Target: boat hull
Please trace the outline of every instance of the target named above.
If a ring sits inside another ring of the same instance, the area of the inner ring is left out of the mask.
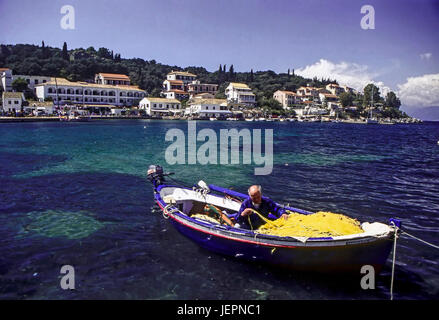
[[[231,233],[226,229],[219,232],[213,229],[209,230],[185,220],[178,216],[172,214],[168,216],[171,224],[183,235],[205,249],[217,253],[249,261],[268,264],[287,269],[304,272],[359,274],[362,267],[366,265],[373,265],[376,275],[381,271],[390,253],[392,246],[392,236],[380,238],[371,238],[355,239],[344,241],[332,241],[328,240],[300,242],[301,241],[278,242],[266,241],[261,234],[251,237],[244,235],[238,235]],[[159,206],[164,210],[163,204],[158,202]]]
[[[392,247],[392,241],[389,239],[382,239],[369,243],[363,243],[348,245],[333,246],[291,247],[274,247],[259,244],[243,242],[198,231],[187,227],[175,221],[171,221],[175,228],[183,235],[196,243],[205,249],[221,254],[250,261],[265,263],[292,270],[304,272],[335,273],[344,273],[359,274],[361,269],[365,265],[369,265],[373,266],[376,274],[380,272],[388,257]]]

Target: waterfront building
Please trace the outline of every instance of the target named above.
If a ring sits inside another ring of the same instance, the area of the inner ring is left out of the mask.
[[[167,74],[167,79],[165,80],[171,80],[175,81],[179,80],[186,84],[186,85],[195,80],[196,80],[197,75],[188,72],[180,71],[174,71],[172,70],[171,72]]]
[[[188,84],[188,92],[191,97],[202,93],[209,93],[213,95],[217,94],[218,89],[218,85],[216,84],[210,84],[200,83],[200,81],[199,80],[195,80]]]
[[[22,104],[25,100],[24,96],[22,92],[3,92],[2,95],[2,111],[5,112],[21,112],[21,110]]]
[[[136,86],[118,85],[92,84],[84,82],[72,82],[62,78],[54,78],[50,81],[42,84],[36,85],[36,94],[39,100],[43,101],[49,98],[56,104],[79,104],[83,105],[96,104],[109,104],[115,106],[128,106],[137,105],[140,100],[146,96],[146,92]]]
[[[52,79],[52,77],[46,76],[42,76],[20,75],[14,75],[10,69],[6,68],[0,68],[0,70],[1,84],[4,91],[12,91],[12,85],[13,81],[19,78],[20,78],[24,79],[27,83],[28,84],[28,88],[34,92],[35,94],[35,87],[36,85],[48,82]]]
[[[296,90],[297,97],[298,96],[301,100],[302,102],[307,101],[311,101],[318,100],[319,96],[319,92],[318,88],[313,87],[309,86],[303,86]]]
[[[202,117],[217,118],[224,118],[232,115],[232,113],[228,108],[228,103],[226,99],[194,99],[190,104],[188,108],[186,108],[185,113],[186,115]]]
[[[173,90],[178,90],[183,91],[185,90],[185,86],[182,80],[170,80],[166,79],[163,83],[163,88],[164,92],[167,92]]]
[[[32,101],[31,103],[30,101],[28,106],[23,107],[24,112],[28,114],[32,114],[35,116],[48,115],[52,115],[54,112],[54,106],[53,102],[46,102]]]
[[[196,75],[188,72],[178,71],[172,71],[167,74],[167,78],[163,82],[162,88],[163,88],[162,94],[167,98],[170,99],[186,100],[198,94],[203,93],[210,93],[215,95],[218,89],[218,84],[206,84],[202,83],[196,79]]]
[[[326,102],[327,104],[332,103],[340,101],[339,100],[337,96],[333,94],[319,93],[319,97],[321,102],[323,103]]]
[[[188,100],[190,96],[188,92],[181,90],[171,90],[169,91],[163,92],[164,96],[168,99],[176,99],[180,101],[187,100]]]
[[[95,75],[95,83],[97,84],[112,85],[122,85],[129,86],[131,83],[130,78],[127,76],[122,74],[104,73],[99,73]]]
[[[235,103],[242,104],[248,107],[253,107],[256,103],[255,96],[250,88],[246,84],[242,83],[235,83],[231,82],[225,90],[225,94],[229,103]]]
[[[328,84],[327,86],[326,84],[326,89],[332,93],[334,95],[338,96],[342,93],[345,92],[345,89],[342,87],[336,84]]]
[[[152,116],[161,116],[174,115],[183,111],[181,107],[180,101],[176,99],[161,98],[153,97],[145,97],[140,101],[139,106],[139,110],[145,110],[147,115]]]
[[[301,100],[297,95],[297,94],[291,91],[288,91],[278,90],[273,94],[273,98],[279,102],[285,110],[286,109],[290,107],[301,102]]]

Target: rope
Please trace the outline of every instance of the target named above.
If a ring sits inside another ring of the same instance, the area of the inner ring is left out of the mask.
[[[401,230],[401,233],[404,234],[405,234],[410,237],[430,246],[434,248],[439,249],[439,246],[433,244],[421,239],[414,236],[406,232]]]
[[[391,284],[390,289],[391,300],[393,300],[393,293],[394,275],[395,266],[396,256],[396,252],[397,234],[399,228],[392,222],[390,223],[393,224],[394,228],[395,228],[394,237],[393,257],[392,266]]]
[[[398,236],[397,234],[399,229],[402,235],[403,234],[404,234],[427,245],[437,249],[439,249],[439,246],[433,244],[417,237],[410,234],[400,229],[392,222],[391,221],[391,225],[393,225],[395,229],[394,243],[393,252],[392,271],[391,280],[390,292],[391,298],[389,299],[393,300],[393,294],[394,274],[396,258],[396,244]]]

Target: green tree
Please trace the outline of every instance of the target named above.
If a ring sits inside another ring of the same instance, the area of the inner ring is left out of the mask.
[[[339,95],[339,99],[342,106],[343,107],[351,106],[353,103],[354,98],[352,94],[348,92],[344,92]]]
[[[25,79],[20,77],[16,79],[12,82],[12,89],[17,92],[23,92],[27,90],[28,90],[28,85]]]
[[[67,44],[68,43],[64,42],[62,50],[62,58],[65,60],[69,60],[68,50],[67,49]]]
[[[400,105],[401,107],[401,102],[400,100],[393,91],[389,91],[391,92],[387,93],[385,101],[385,106],[392,109],[399,109]]]
[[[373,102],[375,103],[379,101],[380,99],[380,95],[379,88],[373,84],[371,83],[364,87],[363,94],[363,106],[370,106],[372,101],[372,91],[373,93]]]

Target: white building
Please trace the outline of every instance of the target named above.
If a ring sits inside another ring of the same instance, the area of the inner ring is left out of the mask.
[[[314,87],[306,86],[307,87],[303,86],[296,90],[297,97],[301,99],[302,102],[318,100],[319,98],[319,89]]]
[[[174,71],[172,70],[171,72],[167,74],[167,80],[172,80],[174,81],[179,80],[183,82],[184,84],[188,84],[195,80],[197,76],[194,74],[188,72],[180,71]]]
[[[129,86],[130,84],[130,78],[126,75],[121,74],[105,73],[99,73],[95,75],[95,82],[96,84],[115,85],[125,85]]]
[[[145,97],[140,101],[139,106],[139,110],[145,110],[148,115],[151,116],[174,115],[178,113],[182,112],[181,104],[179,100],[173,99],[162,98],[150,97]]]
[[[345,90],[345,89],[336,84],[328,84],[326,87],[326,89],[332,93],[332,94],[337,96],[346,91]]]
[[[216,84],[211,84],[201,83],[200,81],[196,80],[194,81],[193,81],[187,85],[188,89],[188,93],[189,93],[191,97],[204,93],[209,93],[215,96],[218,90],[218,85]]]
[[[44,76],[38,76],[20,75],[12,75],[12,82],[17,79],[20,78],[24,79],[27,82],[28,86],[29,89],[35,92],[35,89],[38,84],[42,84],[51,81],[52,77]]]
[[[52,115],[54,111],[54,106],[53,102],[30,102],[29,105],[24,107],[24,112],[29,113],[31,113],[36,116],[47,115]]]
[[[35,92],[35,87],[36,85],[48,82],[52,79],[52,77],[46,76],[41,76],[19,75],[14,75],[10,69],[6,68],[0,68],[0,70],[1,84],[4,91],[12,91],[12,85],[13,81],[19,78],[20,78],[24,79],[27,83],[29,89]]]
[[[246,84],[242,83],[235,83],[231,82],[228,86],[225,91],[225,94],[229,103],[236,103],[245,105],[249,107],[253,107],[256,103],[255,96],[252,92],[252,91]]]
[[[115,106],[130,106],[137,105],[140,100],[146,96],[146,92],[136,86],[93,84],[82,82],[71,82],[62,78],[54,78],[50,81],[36,86],[36,95],[41,102],[50,97],[55,104],[81,104],[86,105],[91,104],[96,105],[103,104],[107,104]]]
[[[169,91],[163,92],[163,93],[167,99],[176,99],[181,101],[182,100],[188,100],[190,96],[188,92],[180,90],[171,90]]]
[[[285,110],[286,109],[295,104],[300,104],[301,100],[297,95],[296,93],[290,91],[278,90],[273,94],[273,98],[279,102],[282,106]]]
[[[194,99],[188,108],[186,108],[185,113],[187,115],[203,117],[216,118],[223,118],[232,115],[232,112],[228,110],[228,104],[226,99]]]
[[[25,100],[24,96],[22,92],[3,92],[2,97],[2,111],[5,112],[21,112],[21,110],[22,104]]]

